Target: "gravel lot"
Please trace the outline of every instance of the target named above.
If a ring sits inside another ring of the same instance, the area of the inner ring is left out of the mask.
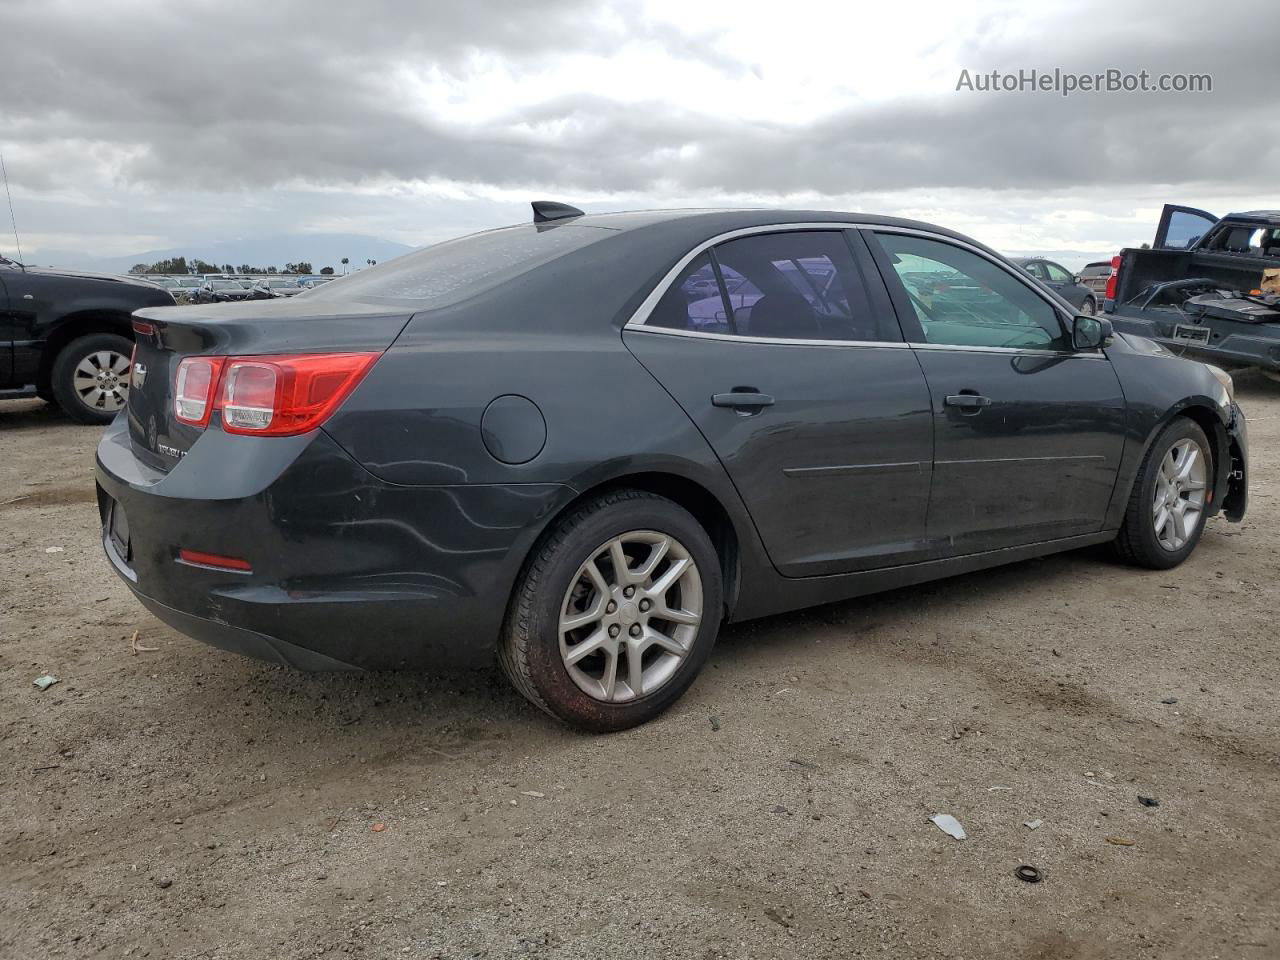
[[[91,471],[97,429],[74,426],[39,401],[0,402],[0,701],[0,957],[99,956],[294,958],[344,953],[370,957],[763,957],[1272,958],[1280,956],[1280,723],[1276,631],[1280,388],[1242,376],[1238,393],[1252,421],[1251,514],[1242,526],[1214,520],[1192,560],[1168,574],[1131,571],[1090,550],[730,628],[693,691],[660,721],[623,734],[593,738],[562,729],[521,702],[496,673],[334,676],[291,673],[204,647],[167,629],[135,603],[101,557]],[[957,843],[927,820],[939,811],[956,815],[970,836]],[[1045,873],[1035,886],[1013,876],[1023,862]],[[61,682],[40,693],[31,680],[49,672]]]

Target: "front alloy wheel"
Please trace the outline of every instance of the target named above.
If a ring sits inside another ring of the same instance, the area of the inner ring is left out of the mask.
[[[1116,551],[1129,563],[1153,569],[1168,569],[1179,564],[1189,556],[1201,537],[1212,498],[1214,463],[1209,440],[1200,426],[1189,418],[1179,416],[1174,418],[1153,441],[1135,480],[1123,520],[1115,542]]]
[[[130,360],[133,343],[127,337],[113,333],[92,333],[73,340],[57,354],[50,372],[50,391],[60,407],[75,421],[90,424],[108,424],[127,403],[129,384]]]
[[[1207,488],[1204,451],[1194,439],[1185,438],[1174,443],[1162,459],[1156,480],[1152,506],[1153,526],[1157,540],[1164,549],[1174,552],[1182,549],[1197,528],[1204,509]]]

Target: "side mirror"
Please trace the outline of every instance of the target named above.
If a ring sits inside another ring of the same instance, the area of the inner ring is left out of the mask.
[[[1077,274],[1073,276],[1073,282],[1078,285],[1083,284],[1082,276]]]
[[[1076,315],[1073,320],[1072,329],[1072,335],[1073,345],[1076,350],[1090,350],[1102,347],[1110,340],[1114,332],[1112,324],[1109,320],[1091,315]]]

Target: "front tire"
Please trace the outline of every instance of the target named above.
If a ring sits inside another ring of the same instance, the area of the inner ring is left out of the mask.
[[[705,530],[691,514],[670,500],[644,491],[621,489],[585,503],[560,521],[527,563],[512,599],[499,648],[499,663],[517,690],[539,708],[567,724],[593,732],[617,731],[642,724],[662,713],[689,688],[711,652],[722,618],[722,586],[718,556]]]
[[[1214,470],[1211,446],[1203,430],[1189,418],[1177,417],[1164,428],[1152,444],[1135,481],[1121,529],[1115,543],[1116,551],[1126,562],[1151,569],[1169,569],[1183,562],[1195,548],[1203,532]]]
[[[130,358],[133,346],[132,341],[121,335],[109,333],[96,333],[80,337],[67,344],[55,358],[51,371],[51,391],[59,407],[73,420],[85,424],[106,425],[127,402]]]
[[[1097,307],[1095,299],[1091,296],[1085,299],[1081,306],[1080,311],[1083,314],[1089,316],[1094,316],[1097,312]]]

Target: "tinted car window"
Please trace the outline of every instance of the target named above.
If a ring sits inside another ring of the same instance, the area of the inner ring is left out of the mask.
[[[881,340],[890,338],[870,309],[863,283],[844,236],[838,231],[810,231],[756,235],[728,241],[715,247],[733,314],[733,325],[738,335],[762,338],[836,340]]]
[[[1062,267],[1055,263],[1049,262],[1045,262],[1044,267],[1051,282],[1064,283],[1068,283],[1073,282],[1073,276]]]
[[[915,236],[883,233],[877,235],[918,316],[927,343],[969,346],[1019,347],[1041,349],[1068,349],[1068,343],[1056,310],[1010,273],[985,258],[957,246]]]
[[[435,307],[462,301],[560,256],[610,236],[609,231],[569,224],[550,226],[526,224],[483,232],[438,244],[345,277],[342,283],[326,285],[318,289],[308,298],[312,301],[359,299],[413,300]]]
[[[705,252],[691,261],[668,288],[647,319],[647,325],[688,331],[710,333],[728,333],[732,332],[710,257]]]
[[[1046,280],[1047,278],[1043,265],[1039,262],[1035,261],[1027,262],[1021,264],[1022,268],[1032,275],[1041,280]]]

